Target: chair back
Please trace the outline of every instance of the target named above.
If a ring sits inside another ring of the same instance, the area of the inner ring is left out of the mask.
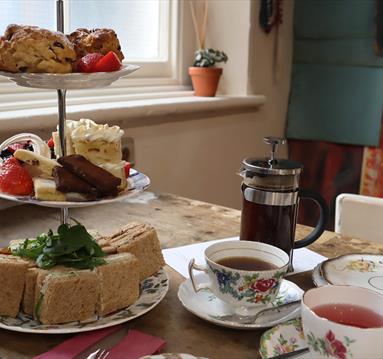
[[[383,243],[383,198],[379,198],[354,194],[345,194],[337,195],[336,202],[335,225],[335,232],[340,234],[363,239],[371,240]]]

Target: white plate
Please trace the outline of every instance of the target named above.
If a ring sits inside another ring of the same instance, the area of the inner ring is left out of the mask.
[[[110,72],[80,73],[55,74],[53,73],[13,73],[0,71],[0,75],[6,77],[20,86],[33,88],[54,89],[83,89],[96,88],[108,86],[120,78],[126,76],[140,68],[140,66],[128,64],[123,64],[121,70]]]
[[[349,255],[343,255],[323,262],[321,268],[323,278],[330,284],[337,285],[351,285],[374,290],[380,293],[383,293],[383,255],[365,254],[351,254]]]
[[[330,284],[323,278],[321,269],[322,263],[320,263],[313,269],[312,274],[312,279],[315,286],[319,287]]]
[[[270,315],[274,319],[269,321],[266,315],[263,316],[262,322],[257,322],[250,324],[244,324],[234,318],[224,318],[234,315],[233,307],[217,298],[210,290],[204,290],[197,293],[194,292],[190,279],[186,279],[179,287],[178,294],[178,298],[186,309],[197,316],[216,325],[232,328],[249,330],[261,328],[267,328],[280,323],[283,321],[291,319],[300,315],[300,307],[293,309],[279,318],[275,319],[275,313]],[[274,306],[279,305],[297,300],[301,298],[303,294],[303,290],[293,283],[287,280],[283,280],[279,294],[274,302],[268,306],[260,306],[259,310]],[[198,282],[206,282],[207,277],[206,274],[198,274],[196,277]]]
[[[169,288],[169,279],[165,271],[162,269],[157,273],[141,282],[140,292],[140,296],[138,300],[128,308],[122,309],[107,316],[103,317],[96,317],[83,322],[73,322],[60,325],[45,325],[30,318],[31,317],[21,313],[15,318],[3,317],[0,316],[0,328],[8,330],[27,333],[52,334],[63,334],[83,332],[95,330],[112,326],[132,320],[146,313],[151,310],[163,300]]]
[[[41,201],[34,198],[30,196],[16,196],[3,193],[0,192],[0,198],[8,200],[22,203],[39,205],[41,206],[55,208],[60,208],[64,207],[69,208],[85,207],[114,202],[124,201],[126,199],[132,197],[141,192],[147,189],[150,185],[150,179],[146,175],[135,170],[131,168],[130,173],[128,180],[128,186],[126,190],[119,193],[117,197],[103,199],[92,201],[75,202],[73,201]]]
[[[306,348],[307,344],[303,332],[301,318],[297,318],[284,323],[283,323],[264,332],[260,340],[260,349],[259,351],[262,359],[269,358],[301,349]],[[293,358],[306,359],[313,359],[309,352],[298,356],[298,355]]]

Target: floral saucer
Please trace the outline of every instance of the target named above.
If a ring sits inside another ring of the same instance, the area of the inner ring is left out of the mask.
[[[260,347],[259,351],[262,359],[264,359],[299,350],[307,347],[307,343],[305,339],[300,318],[296,318],[276,326],[263,333],[260,340]],[[311,358],[309,352],[296,356],[297,359],[307,359]]]
[[[321,272],[324,280],[333,285],[351,285],[374,290],[380,293],[383,293],[383,255],[365,254],[351,254],[349,255],[343,255],[323,262],[321,266]]]
[[[218,298],[208,289],[201,290],[197,294],[194,290],[190,279],[186,279],[180,286],[178,292],[178,297],[185,309],[199,317],[216,325],[232,328],[249,330],[261,328],[267,328],[296,317],[300,316],[300,307],[295,306],[283,310],[279,313],[275,310],[262,316],[260,319],[250,323],[243,321],[243,317],[235,315],[233,307]],[[275,301],[270,304],[260,306],[259,311],[266,308],[270,308],[301,299],[303,292],[297,285],[287,280],[283,280],[279,293]],[[202,282],[207,280],[207,274],[200,274],[195,277],[201,277],[197,280]]]

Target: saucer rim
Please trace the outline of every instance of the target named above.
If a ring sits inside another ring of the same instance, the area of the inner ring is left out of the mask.
[[[185,278],[185,280],[180,284],[178,289],[177,296],[183,307],[189,312],[193,314],[199,318],[209,322],[216,325],[224,327],[233,329],[246,330],[263,329],[272,327],[281,324],[286,321],[286,317],[290,320],[299,317],[300,307],[293,310],[288,315],[284,317],[279,320],[275,320],[269,323],[257,324],[240,324],[236,322],[229,321],[225,321],[214,318],[207,315],[206,316],[190,308],[184,301],[181,297],[181,289],[189,283],[187,282],[191,282],[190,278]],[[304,292],[297,284],[286,279],[282,280],[286,282],[298,292],[302,297]],[[199,293],[193,293],[195,297]],[[265,309],[267,306],[265,304]]]

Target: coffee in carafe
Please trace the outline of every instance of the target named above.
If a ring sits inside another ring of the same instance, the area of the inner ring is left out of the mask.
[[[328,209],[324,200],[317,194],[299,188],[299,180],[303,167],[301,163],[285,159],[276,159],[276,153],[278,145],[286,143],[284,139],[267,137],[263,140],[271,146],[271,157],[261,159],[253,158],[247,158],[243,160],[240,174],[243,178],[242,189],[243,194],[240,239],[250,241],[258,241],[273,245],[285,251],[290,257],[291,264],[293,249],[305,246],[313,242],[323,233],[328,217]],[[318,224],[311,234],[302,240],[295,241],[295,232],[300,198],[306,198],[314,201],[319,206],[320,216]]]

